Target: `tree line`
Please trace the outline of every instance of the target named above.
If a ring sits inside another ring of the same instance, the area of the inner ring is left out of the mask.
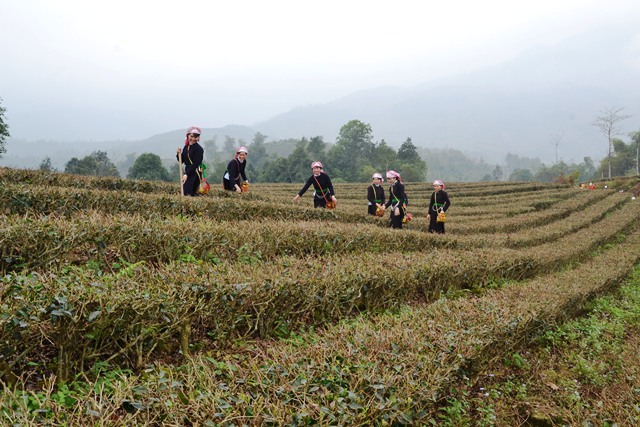
[[[428,174],[428,165],[423,156],[435,161],[429,167],[434,175],[448,180],[469,181],[547,181],[561,180],[569,182],[584,181],[615,176],[640,175],[640,131],[629,133],[629,143],[615,137],[622,134],[620,122],[632,116],[622,114],[623,107],[612,107],[601,111],[592,124],[606,136],[608,145],[607,155],[597,166],[590,157],[585,157],[581,163],[558,161],[551,165],[545,165],[540,160],[522,157],[507,152],[504,162],[488,172],[490,165],[470,159],[458,150],[434,150],[422,149],[423,157],[409,136],[396,151],[383,139],[374,143],[372,126],[359,120],[352,120],[342,126],[335,144],[327,144],[321,136],[291,140],[276,141],[267,149],[266,136],[258,132],[248,146],[250,154],[247,170],[253,182],[303,182],[309,177],[311,161],[321,160],[335,182],[367,182],[373,173],[393,169],[400,172],[405,181],[424,181]],[[158,154],[144,153],[136,157],[134,154],[127,156],[126,178],[169,181],[178,175],[177,161],[167,168]],[[64,172],[71,174],[121,177],[120,171],[104,151],[96,151],[83,158],[73,158],[66,163]],[[207,171],[212,183],[224,174],[227,163],[234,153],[237,146],[248,144],[227,136],[219,149],[215,138],[204,141]],[[0,159],[6,151],[5,143],[10,134],[0,97]],[[40,170],[54,170],[48,157],[40,165]],[[277,153],[276,144],[286,148],[287,154]],[[561,138],[556,137],[556,150]]]
[[[493,166],[482,161],[475,161],[468,158],[459,150],[418,149],[408,137],[397,151],[388,146],[384,140],[374,144],[370,139],[359,137],[368,134],[368,125],[350,122],[336,144],[330,147],[321,136],[281,141],[271,144],[280,144],[282,150],[291,152],[287,155],[276,154],[271,145],[267,149],[266,136],[258,132],[248,146],[250,155],[247,171],[252,182],[303,182],[309,177],[311,161],[321,159],[336,182],[367,182],[374,171],[398,170],[406,181],[424,181],[428,170],[432,175],[460,181],[525,181],[548,182],[556,181],[583,182],[608,177],[610,167],[612,176],[637,175],[640,132],[631,133],[631,141],[626,143],[620,138],[612,138],[612,156],[603,158],[598,165],[589,157],[584,157],[581,163],[559,161],[548,166],[536,158],[521,157],[508,152],[501,164]],[[126,178],[171,181],[179,175],[177,161],[167,168],[160,157],[152,153],[145,153],[131,159],[131,164],[127,166]],[[83,175],[120,176],[118,168],[108,157],[107,152],[97,151],[81,159],[73,158],[66,164],[64,172]],[[226,136],[222,149],[218,150],[215,139],[205,140],[207,173],[210,182],[215,182],[223,175],[227,165],[237,146],[246,143]],[[53,170],[49,159],[45,158],[40,166],[40,170]],[[439,159],[428,167],[423,158]]]
[[[370,180],[373,173],[393,169],[399,171],[406,181],[422,181],[426,178],[427,166],[418,153],[410,137],[405,140],[397,151],[388,145],[384,140],[373,142],[373,130],[370,125],[358,120],[351,120],[341,128],[336,143],[329,146],[320,136],[292,141],[295,145],[292,152],[287,156],[267,153],[266,142],[267,136],[257,132],[248,147],[250,159],[247,168],[247,172],[252,182],[303,182],[310,176],[310,163],[319,159],[331,175],[334,182],[362,182]],[[132,165],[128,169],[127,178],[170,181],[179,174],[177,162],[167,169],[158,155],[151,153],[144,153],[136,158]],[[83,175],[112,176],[120,176],[118,168],[108,157],[106,152],[96,151],[81,159],[73,158],[66,164],[64,172]],[[228,162],[233,156],[238,145],[243,143],[227,136],[221,151],[217,148],[216,139],[204,140],[206,176],[221,177],[224,173]],[[45,158],[39,168],[43,170],[51,170],[51,161]],[[213,182],[218,178],[208,179]]]

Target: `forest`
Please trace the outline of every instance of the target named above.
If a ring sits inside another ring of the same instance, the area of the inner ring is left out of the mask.
[[[233,157],[236,147],[244,144],[249,150],[247,172],[252,182],[302,182],[308,178],[311,161],[320,160],[336,182],[367,182],[373,173],[391,169],[399,171],[405,181],[420,182],[436,179],[459,181],[480,181],[543,182],[564,181],[576,183],[602,179],[609,176],[609,163],[612,176],[629,176],[638,174],[638,147],[640,143],[640,132],[630,133],[628,142],[618,138],[612,138],[612,156],[604,158],[598,163],[586,156],[579,162],[558,160],[552,164],[545,164],[538,158],[522,157],[508,152],[503,159],[475,159],[456,149],[418,148],[409,137],[396,150],[383,140],[374,142],[372,126],[358,120],[352,120],[344,125],[335,144],[326,143],[321,136],[267,142],[267,137],[258,131],[250,142],[229,137],[219,142],[217,138],[205,139],[202,143],[205,153],[206,173],[210,182],[217,182],[224,173],[228,161]],[[164,159],[155,153],[130,154],[122,162],[113,163],[106,152],[97,151],[81,159],[73,158],[65,165],[64,172],[82,175],[109,176],[120,176],[129,178],[171,181],[178,176],[178,166],[174,159]],[[38,169],[53,170],[50,159],[45,158]]]

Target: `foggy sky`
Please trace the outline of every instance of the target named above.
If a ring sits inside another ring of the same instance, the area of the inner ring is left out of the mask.
[[[640,3],[636,0],[583,0],[519,2],[497,0],[444,2],[424,1],[239,1],[142,1],[0,0],[0,94],[13,139],[99,140],[134,140],[195,124],[204,127],[221,127],[228,124],[250,125],[298,106],[328,102],[358,90],[389,85],[408,87],[446,76],[464,73],[511,58],[529,47],[556,42],[591,28],[623,21],[640,22]]]

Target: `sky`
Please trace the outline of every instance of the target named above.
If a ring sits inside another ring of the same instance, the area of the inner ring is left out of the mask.
[[[494,0],[424,1],[332,0],[315,1],[271,0],[201,1],[93,0],[0,0],[0,96],[13,139],[98,140],[134,140],[196,124],[202,127],[220,127],[230,124],[250,125],[297,107],[328,102],[356,91],[382,86],[409,87],[504,61],[534,45],[555,43],[588,29],[625,20],[640,22],[640,0],[542,0],[532,1]]]

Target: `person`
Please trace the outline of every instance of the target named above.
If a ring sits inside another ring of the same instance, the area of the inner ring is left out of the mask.
[[[396,229],[402,229],[403,219],[405,215],[407,200],[404,185],[401,181],[401,175],[395,171],[391,170],[386,173],[386,177],[390,184],[389,193],[390,195],[388,200],[385,205],[385,209],[391,207],[392,209],[390,213],[390,227]]]
[[[187,131],[184,147],[177,149],[176,158],[185,165],[183,174],[181,178],[183,196],[197,196],[201,180],[200,169],[203,162],[204,154],[204,149],[199,144],[199,140],[201,132],[200,128],[196,126],[191,126]]]
[[[242,184],[248,184],[248,180],[246,176],[246,160],[248,153],[247,147],[241,146],[237,148],[235,157],[229,162],[223,178],[223,185],[225,190],[231,191],[235,191],[238,193],[242,192]],[[241,184],[240,177],[243,180]]]
[[[372,176],[373,183],[368,187],[367,197],[368,201],[368,214],[376,216],[378,209],[384,210],[385,198],[385,194],[384,189],[381,184],[383,180],[382,174],[378,173],[374,173]]]
[[[322,163],[318,161],[314,161],[311,165],[312,170],[312,174],[303,187],[293,199],[294,203],[297,203],[300,198],[309,188],[312,184],[314,188],[314,208],[327,208],[327,202],[330,198],[333,203],[337,203],[332,182],[329,176],[324,172]]]
[[[438,179],[433,182],[434,191],[431,197],[427,214],[427,219],[429,223],[428,232],[432,233],[443,234],[445,233],[445,222],[438,222],[437,219],[438,213],[442,212],[446,212],[450,205],[450,201],[448,195],[444,190],[445,186],[441,180]]]

